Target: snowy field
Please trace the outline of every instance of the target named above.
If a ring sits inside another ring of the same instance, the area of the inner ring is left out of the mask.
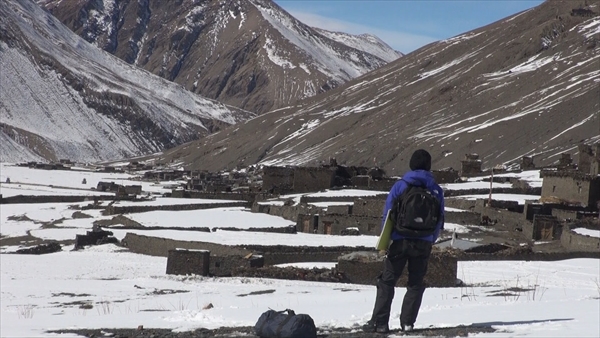
[[[113,245],[103,245],[79,251],[66,251],[40,256],[0,254],[2,295],[1,318],[1,337],[55,336],[44,331],[65,328],[104,328],[113,327],[134,328],[141,324],[146,328],[171,328],[175,330],[190,330],[198,328],[217,328],[223,326],[253,326],[262,312],[270,309],[292,308],[298,313],[308,313],[319,327],[351,327],[359,325],[369,319],[376,291],[374,286],[248,278],[218,278],[171,276],[165,274],[166,258],[128,253]],[[470,286],[459,288],[431,288],[426,291],[416,327],[443,327],[473,324],[490,325],[498,330],[494,333],[479,333],[477,337],[600,337],[599,281],[600,267],[596,259],[573,259],[556,262],[460,262],[458,276]],[[392,308],[391,328],[399,328],[398,316],[404,290],[398,287]],[[527,290],[509,295],[501,295],[511,287]],[[203,310],[210,302],[215,308]]]
[[[289,308],[311,315],[320,328],[355,327],[369,319],[375,296],[374,286],[248,278],[216,278],[165,275],[166,258],[134,254],[114,245],[95,246],[72,252],[72,246],[64,246],[61,252],[38,256],[8,254],[25,246],[3,245],[0,249],[1,284],[0,337],[25,337],[56,336],[47,330],[83,328],[134,328],[141,324],[148,328],[171,328],[178,331],[227,326],[252,326],[264,310]],[[554,262],[459,262],[458,277],[469,286],[453,288],[432,288],[427,290],[416,327],[446,327],[475,324],[497,328],[495,333],[477,333],[476,337],[558,337],[600,337],[600,265],[597,259],[573,259]],[[341,236],[306,234],[283,234],[231,231],[199,232],[184,229],[199,227],[284,227],[294,223],[279,217],[251,212],[241,206],[200,210],[174,211],[154,211],[123,215],[147,227],[176,227],[184,230],[140,230],[111,229],[120,240],[128,232],[167,238],[234,244],[329,246],[374,246],[376,236]],[[73,205],[84,206],[90,203],[0,204],[0,232],[3,239],[29,235],[42,239],[71,240],[91,229],[94,220],[108,220],[114,216],[102,216],[99,210],[82,210],[89,218],[73,218]],[[92,186],[103,180],[126,184],[142,184],[144,192],[170,192],[164,185],[138,181],[131,175],[98,173],[86,171],[46,171],[2,165],[2,182],[9,176],[12,184],[1,186],[3,192],[12,189],[13,184],[36,186],[27,193],[37,195],[49,194],[56,195],[68,190],[79,191],[83,177]],[[371,196],[380,192],[347,189],[305,194],[312,196]],[[393,305],[391,328],[399,328],[398,316],[404,290],[399,287]],[[512,200],[538,199],[539,196],[495,194],[494,198]],[[469,226],[448,223],[445,230],[464,234],[470,231]],[[490,184],[481,181],[484,177],[467,182],[456,189],[469,189]],[[335,266],[330,262],[287,264],[306,268]],[[159,196],[148,204],[161,205],[184,202]],[[317,202],[318,206],[343,205],[347,202]],[[302,194],[284,196],[274,203],[290,198],[298,202]],[[581,228],[580,232],[592,236],[600,236],[597,232]],[[216,201],[189,199],[190,203],[212,203]],[[535,173],[526,175],[536,182]],[[210,302],[215,308],[203,310]],[[506,294],[509,289],[522,291]]]

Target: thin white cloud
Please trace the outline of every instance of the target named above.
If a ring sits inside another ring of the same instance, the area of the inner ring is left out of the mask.
[[[430,36],[420,35],[396,31],[381,29],[337,19],[331,18],[308,12],[293,10],[288,10],[290,14],[302,22],[310,26],[332,31],[343,32],[353,34],[361,34],[368,33],[377,36],[389,45],[396,50],[406,54],[427,44],[439,40],[439,39]]]

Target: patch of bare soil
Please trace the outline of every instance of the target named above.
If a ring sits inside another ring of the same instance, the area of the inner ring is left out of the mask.
[[[145,228],[142,224],[122,215],[119,215],[115,216],[109,220],[95,220],[92,225],[97,225],[97,226],[110,228],[111,226],[120,225],[130,228]]]
[[[52,242],[60,243],[62,246],[74,244],[74,240],[63,240],[61,241],[47,240],[35,237],[28,234],[29,235],[14,237],[4,237],[0,239],[0,247],[7,246],[18,246],[20,245],[29,247],[34,246],[45,244]]]
[[[10,216],[6,219],[8,220],[13,221],[33,221],[31,222],[35,221],[31,219],[26,215],[24,214],[22,215],[16,215]]]
[[[236,337],[259,338],[254,333],[253,327],[245,326],[247,327],[224,327],[212,330],[206,329],[198,329],[194,331],[182,332],[173,332],[168,329],[125,329],[63,330],[49,331],[52,333],[73,333],[87,337],[144,338],[197,338],[220,337]],[[459,326],[455,327],[418,329],[410,333],[410,336],[443,337],[466,337],[475,333],[490,332],[496,331],[490,326]],[[369,333],[363,332],[359,329],[341,328],[329,329],[331,328],[318,328],[318,337],[323,338],[382,338],[391,335],[409,335],[397,330],[392,330],[389,334]]]
[[[77,211],[72,214],[72,218],[75,219],[88,218],[92,218],[94,217],[90,215],[79,211]]]

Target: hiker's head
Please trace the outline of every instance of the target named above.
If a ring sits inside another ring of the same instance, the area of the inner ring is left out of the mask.
[[[427,151],[423,149],[419,149],[414,152],[411,157],[409,165],[411,170],[422,170],[431,171],[431,155]]]

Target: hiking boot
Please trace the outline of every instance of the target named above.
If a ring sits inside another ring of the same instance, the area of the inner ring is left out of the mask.
[[[387,324],[376,324],[375,322],[369,321],[367,323],[362,326],[362,328],[363,332],[376,333],[387,333],[389,332],[389,328]]]
[[[376,328],[376,333],[389,333],[390,331],[388,325],[377,325]]]

